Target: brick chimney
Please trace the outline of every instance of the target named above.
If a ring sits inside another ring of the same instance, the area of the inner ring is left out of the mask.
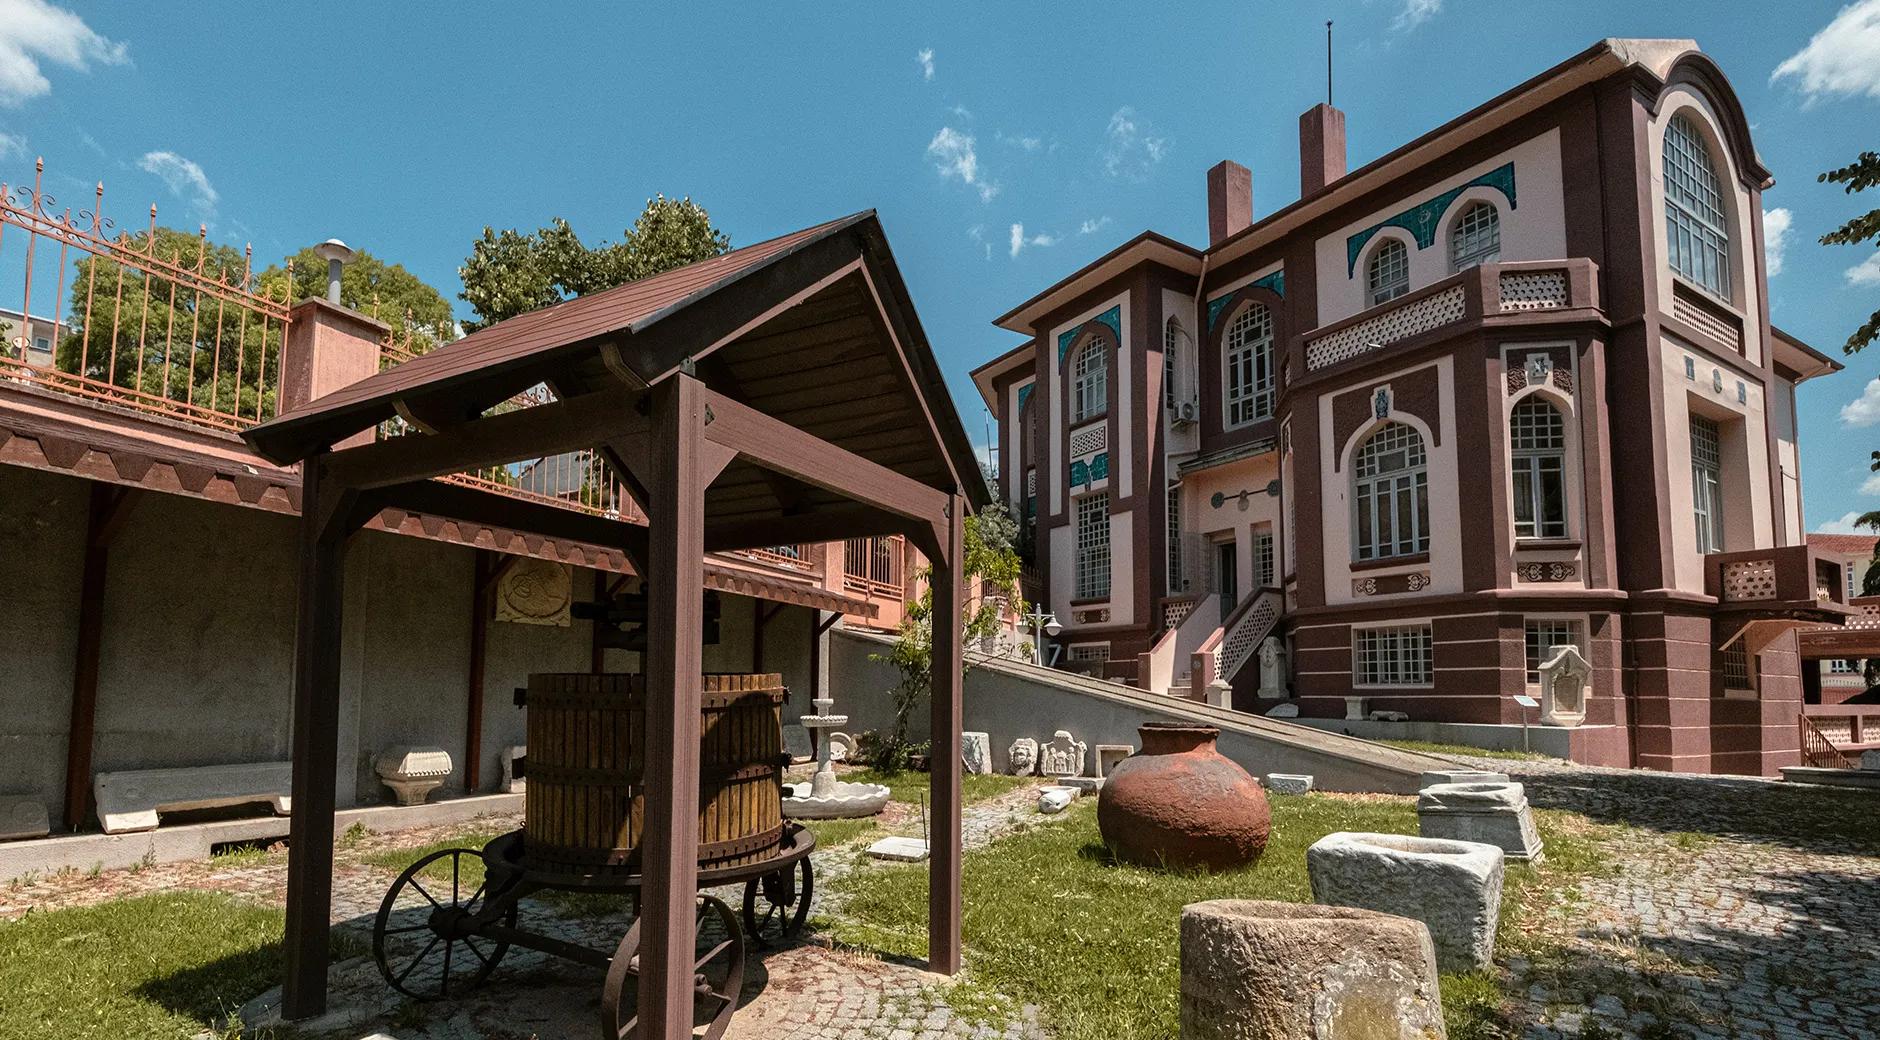
[[[1345,113],[1329,104],[1320,103],[1301,115],[1299,123],[1301,198],[1309,198],[1343,177],[1347,171]]]
[[[1224,160],[1209,170],[1207,175],[1208,217],[1210,245],[1215,244],[1251,225],[1251,174],[1248,168],[1229,160]]]

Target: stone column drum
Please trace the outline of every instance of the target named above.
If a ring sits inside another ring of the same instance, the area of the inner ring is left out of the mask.
[[[1184,906],[1180,927],[1180,1035],[1186,1040],[1284,1040],[1354,1038],[1369,1040],[1440,1040],[1445,1037],[1434,948],[1427,928],[1418,921],[1355,908],[1244,900],[1217,900]]]

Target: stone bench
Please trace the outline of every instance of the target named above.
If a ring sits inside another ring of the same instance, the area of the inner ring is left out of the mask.
[[[156,829],[159,812],[212,808],[267,801],[278,816],[291,813],[292,764],[285,761],[98,773],[92,785],[100,823],[107,834]]]

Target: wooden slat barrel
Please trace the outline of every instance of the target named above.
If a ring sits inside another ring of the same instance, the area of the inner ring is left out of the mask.
[[[531,870],[580,876],[637,874],[644,817],[643,794],[646,689],[639,674],[531,674],[527,693],[528,773],[525,801],[523,864]],[[762,861],[772,855],[782,836],[781,796],[782,768],[781,707],[786,695],[779,673],[709,674],[702,676],[699,830],[699,866],[722,867]]]

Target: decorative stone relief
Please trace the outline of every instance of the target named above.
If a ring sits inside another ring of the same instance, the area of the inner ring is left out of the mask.
[[[1376,578],[1353,578],[1352,583],[1352,594],[1357,595],[1369,596],[1376,594],[1377,588]]]
[[[495,601],[495,620],[526,624],[567,627],[571,625],[572,569],[566,564],[526,557],[514,558],[498,579]]]
[[[383,751],[375,760],[375,770],[383,783],[393,791],[399,805],[408,806],[423,804],[430,793],[442,785],[454,769],[451,757],[443,748],[400,746]]]
[[[1517,576],[1523,581],[1532,582],[1559,582],[1572,580],[1577,577],[1578,572],[1577,563],[1573,561],[1546,561],[1544,562],[1531,562],[1519,564],[1516,569]]]
[[[1592,671],[1590,665],[1575,646],[1565,645],[1557,648],[1551,657],[1540,665],[1543,724],[1567,727],[1577,726],[1584,721],[1586,712],[1586,691]]]
[[[1034,738],[1022,737],[1013,742],[1008,749],[1008,767],[1011,774],[1017,776],[1026,776],[1033,775],[1039,753],[1039,744]]]
[[[0,841],[38,838],[47,836],[50,832],[48,811],[44,803],[37,799],[25,797],[0,797]]]
[[[832,732],[827,735],[829,746],[828,756],[831,762],[848,762],[853,755],[855,750],[855,739],[850,735],[843,732]]]
[[[988,732],[968,731],[961,734],[961,757],[964,771],[969,774],[987,774],[992,772],[990,738]]]
[[[1039,775],[1053,777],[1074,777],[1082,774],[1088,744],[1073,738],[1067,730],[1057,730],[1051,740],[1039,747]]]

